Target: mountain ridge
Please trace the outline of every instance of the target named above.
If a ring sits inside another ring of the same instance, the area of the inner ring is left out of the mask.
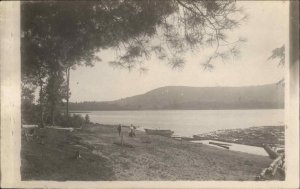
[[[73,110],[166,110],[170,109],[187,110],[220,109],[279,109],[284,107],[284,86],[276,84],[269,84],[253,86],[245,86],[241,87],[229,86],[207,87],[176,86],[166,86],[154,89],[142,94],[111,101],[93,102],[70,103],[70,109]]]

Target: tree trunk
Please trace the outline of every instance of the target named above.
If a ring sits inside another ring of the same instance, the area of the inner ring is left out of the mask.
[[[43,99],[42,101],[43,95],[43,86],[44,85],[40,84],[40,89],[39,96],[40,100],[39,98],[40,112],[40,127],[44,127],[44,120],[43,105]]]
[[[41,75],[39,78],[39,85],[40,89],[39,94],[39,99],[40,115],[39,126],[43,128],[44,126],[44,113],[43,100],[44,96],[43,98],[43,83]],[[39,74],[40,76],[40,73]]]
[[[54,126],[54,105],[55,107],[54,103],[52,103],[51,110],[51,126]]]
[[[50,88],[51,88],[50,95],[51,93],[50,102],[51,106],[50,107],[50,112],[51,126],[54,126],[55,125],[54,121],[55,123],[55,115],[54,115],[56,107],[56,99],[54,98],[56,98],[55,94],[56,96],[56,88],[55,88],[57,76],[55,72],[56,71],[52,71],[50,78],[51,76],[52,78],[52,80],[50,84],[51,85]]]
[[[66,106],[66,111],[67,119],[69,119],[69,87],[70,73],[70,68],[69,66],[66,70],[67,84],[67,91]]]

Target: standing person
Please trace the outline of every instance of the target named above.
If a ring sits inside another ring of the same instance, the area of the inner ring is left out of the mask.
[[[119,126],[117,128],[119,135],[120,136],[122,129],[122,127],[120,123]]]
[[[134,137],[135,137],[135,133],[134,129],[135,129],[133,125],[131,124],[130,128],[130,132],[129,136]]]

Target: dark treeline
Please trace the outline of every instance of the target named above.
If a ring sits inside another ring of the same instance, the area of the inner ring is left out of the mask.
[[[99,102],[91,101],[89,102],[84,102],[76,103],[70,102],[69,106],[71,111],[82,111],[80,110],[87,111],[109,110],[129,110],[117,104],[111,104],[104,102]]]

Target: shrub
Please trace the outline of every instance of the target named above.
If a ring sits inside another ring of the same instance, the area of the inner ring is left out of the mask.
[[[70,115],[69,120],[69,126],[72,127],[80,127],[84,124],[85,120],[84,119],[81,115],[75,114],[73,114],[72,118]]]
[[[85,123],[85,119],[80,115],[76,114],[73,114],[68,117],[65,115],[60,115],[56,117],[56,122],[59,126],[64,127],[71,127],[76,128],[80,127]]]
[[[39,117],[40,111],[38,107],[38,106],[35,105],[30,103],[22,103],[21,108],[21,114],[22,124],[38,124],[39,121]]]

